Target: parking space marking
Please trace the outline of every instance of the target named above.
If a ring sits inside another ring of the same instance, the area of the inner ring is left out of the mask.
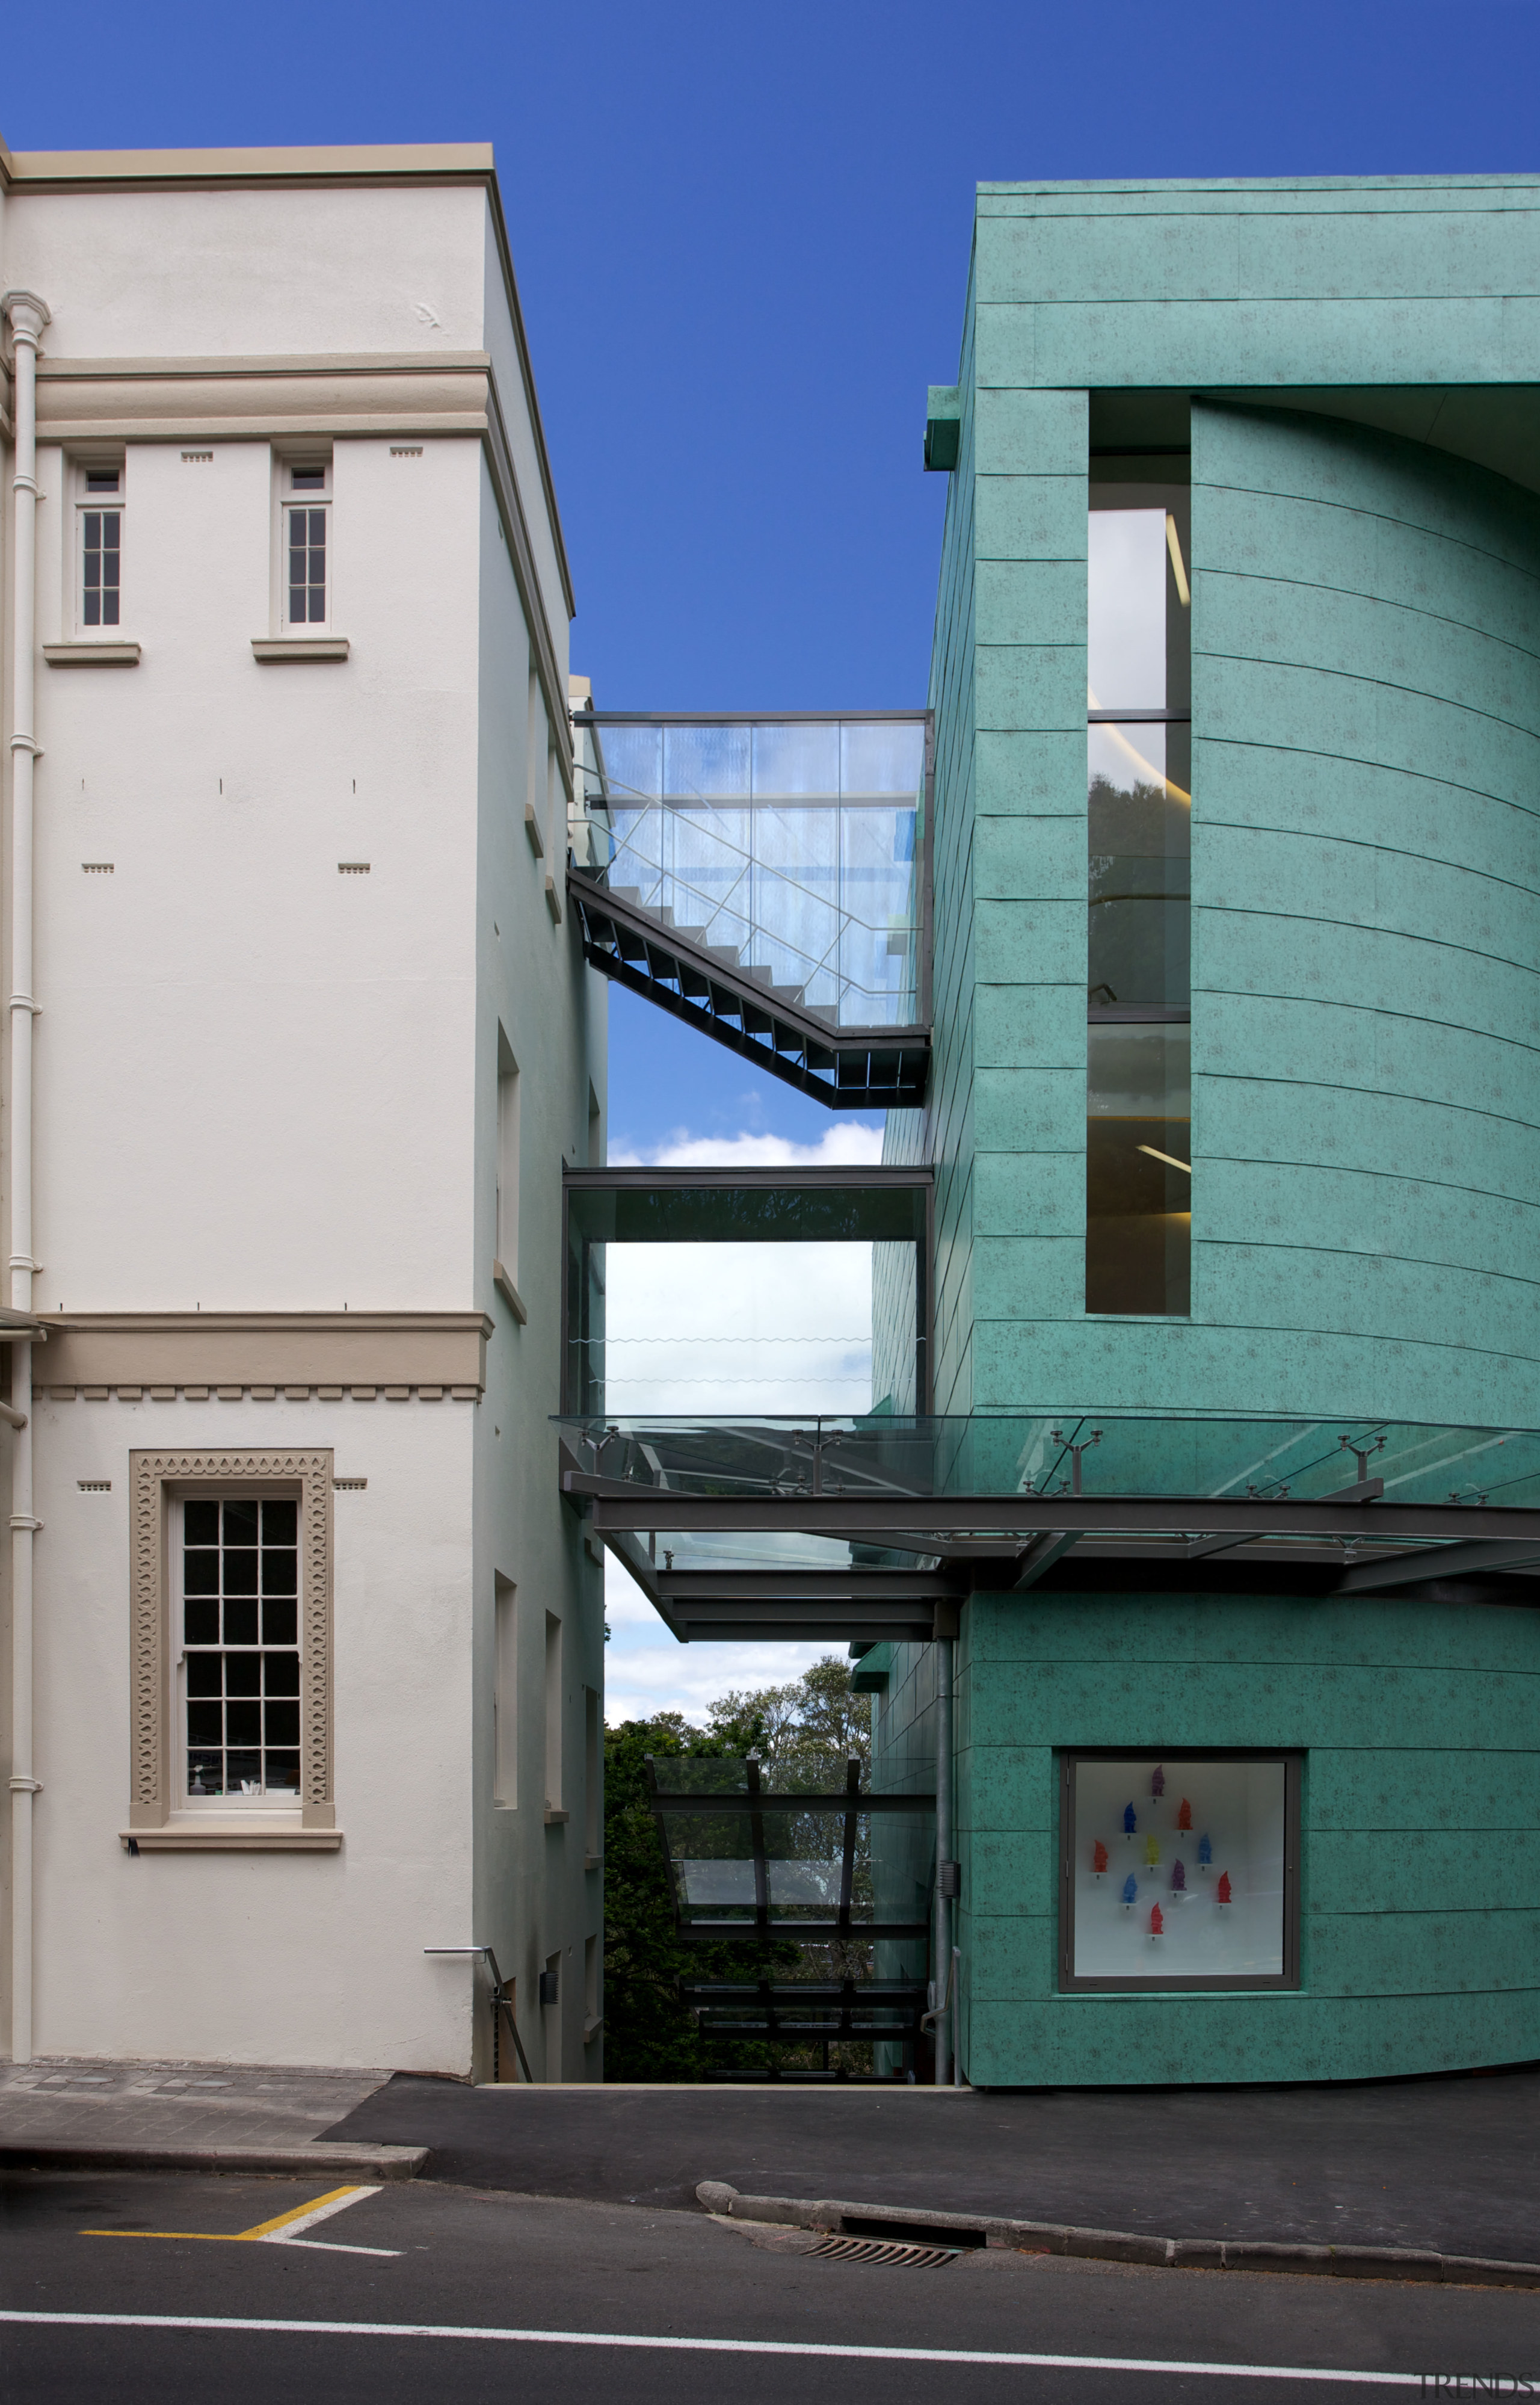
[[[1291,2382],[1316,2384],[1425,2387],[1426,2375],[1409,2372],[1074,2355],[570,2331],[532,2328],[259,2318],[47,2312],[0,2309],[0,2324],[250,2334],[357,2337],[392,2340],[425,2339],[692,2353],[1081,2370]]]
[[[100,2237],[173,2240],[219,2243],[264,2243],[368,2256],[397,2257],[401,2250],[347,2244],[304,2238],[301,2233],[368,2197],[380,2193],[379,2186],[349,2186],[329,2191],[307,2204],[301,2205],[238,2233],[212,2233],[162,2230],[84,2229],[77,2234]]]

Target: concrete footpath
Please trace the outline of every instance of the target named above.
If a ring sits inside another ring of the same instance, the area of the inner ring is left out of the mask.
[[[294,2161],[337,2172],[365,2171],[374,2177],[412,2176],[423,2168],[424,2154],[370,2141],[326,2142],[326,2131],[387,2080],[388,2073],[163,2061],[121,2063],[91,2060],[49,2060],[24,2066],[0,2065],[0,2164],[30,2163],[62,2168],[136,2164],[147,2169],[280,2171]]]
[[[740,2200],[841,2201],[847,2209],[1041,2225],[1177,2243],[1413,2250],[1431,2256],[1540,2265],[1540,2071],[1359,2087],[984,2092],[838,2086],[468,2088],[452,2081],[382,2073],[162,2063],[50,2062],[0,2070],[0,2164],[350,2173],[388,2179],[411,2177],[538,2196],[702,2211],[702,2183],[737,2190]]]
[[[430,2178],[552,2196],[699,2209],[698,2185],[717,2181],[744,2194],[1052,2223],[1163,2238],[1414,2250],[1540,2264],[1540,2072],[1359,2087],[983,2092],[890,2088],[465,2088],[399,2075],[378,2089],[327,2132],[329,2139],[427,2146]]]

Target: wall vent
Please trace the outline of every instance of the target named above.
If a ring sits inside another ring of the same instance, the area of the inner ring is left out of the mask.
[[[81,863],[83,873],[95,875],[115,873],[115,866],[114,863],[91,862]]]
[[[345,875],[363,875],[371,873],[371,864],[367,862],[338,862],[338,873]]]
[[[423,456],[423,445],[391,444],[390,449],[390,456],[397,457],[419,457]]]
[[[108,1480],[79,1479],[77,1483],[78,1490],[84,1493],[107,1493],[111,1491],[112,1481]]]
[[[211,463],[213,457],[212,450],[183,450],[180,455],[183,463],[203,464]]]
[[[366,1476],[338,1476],[333,1477],[334,1489],[345,1491],[360,1491],[367,1488],[368,1481]]]

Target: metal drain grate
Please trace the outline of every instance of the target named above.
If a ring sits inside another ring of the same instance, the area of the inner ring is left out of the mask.
[[[809,2251],[811,2256],[846,2261],[922,2268],[939,2267],[950,2262],[960,2250],[953,2247],[916,2244],[858,2238],[829,2236]]]

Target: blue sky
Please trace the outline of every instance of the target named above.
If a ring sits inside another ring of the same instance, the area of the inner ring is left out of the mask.
[[[1060,0],[785,0],[774,8],[631,0],[542,7],[444,0],[430,12],[392,0],[273,0],[261,12],[58,1],[7,17],[0,131],[17,149],[487,139],[495,144],[579,604],[571,654],[602,708],[866,710],[923,704],[945,480],[920,470],[925,385],[954,377],[975,181],[995,179],[1529,171],[1540,164],[1540,0],[1192,1],[1180,11],[1113,0],[1078,8]],[[869,1151],[875,1138],[618,992],[612,1016],[610,1136],[631,1157],[756,1157],[830,1143]],[[791,1676],[815,1648],[673,1648],[626,1580],[612,1594],[611,1713],[674,1702],[697,1714],[726,1686]]]
[[[1285,8],[1241,0],[1169,8],[997,0],[786,0],[774,9],[714,5],[400,5],[400,0],[275,0],[259,14],[139,0],[133,10],[60,0],[7,17],[0,131],[21,148],[478,138],[495,142],[579,601],[572,653],[604,707],[862,710],[923,702],[945,482],[919,468],[924,386],[954,374],[974,181],[998,178],[1528,170],[1540,163],[1537,0],[1311,0]],[[816,1142],[830,1115],[621,996],[615,1013],[614,1134],[646,1152],[680,1128],[722,1138],[747,1130]]]

